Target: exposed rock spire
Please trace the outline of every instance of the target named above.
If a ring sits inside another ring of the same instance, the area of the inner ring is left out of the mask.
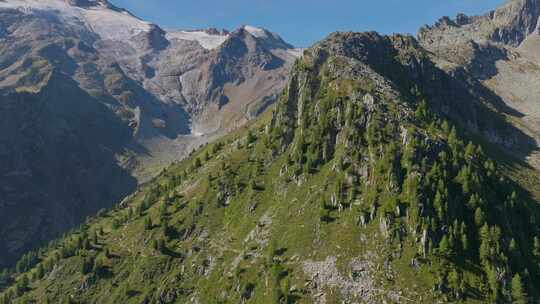
[[[445,17],[441,18],[434,26],[426,26],[420,29],[418,38],[426,44],[437,43],[439,46],[447,44],[454,45],[457,43],[469,41],[480,42],[489,41],[506,44],[512,46],[517,46],[526,39],[528,35],[538,30],[540,14],[540,0],[510,0],[502,6],[482,16],[478,16],[470,17],[459,13],[455,20]]]

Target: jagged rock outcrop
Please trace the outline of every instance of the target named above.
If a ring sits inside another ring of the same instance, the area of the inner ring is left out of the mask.
[[[538,22],[540,15],[540,2],[537,0],[508,0],[503,6],[484,15],[470,17],[460,13],[455,20],[445,17],[441,18],[434,26],[426,26],[420,29],[418,36],[420,41],[429,48],[434,50],[439,49],[443,49],[452,45],[465,43],[469,41],[482,42],[495,42],[517,47],[530,35],[538,31]]]
[[[483,135],[489,141],[506,147],[509,152],[527,161],[536,168],[540,168],[540,156],[538,149],[540,142],[540,107],[537,102],[540,98],[540,94],[536,88],[540,85],[540,57],[538,53],[540,46],[540,0],[509,0],[501,7],[485,15],[469,17],[461,14],[454,20],[447,17],[442,19],[433,26],[426,26],[419,31],[418,38],[421,45],[431,53],[431,58],[441,68],[469,87],[477,88],[476,98],[493,107],[517,128],[523,136],[502,135],[497,128],[488,128]],[[476,125],[470,129],[477,129]]]
[[[370,70],[365,70],[356,73],[368,75],[376,85],[385,87],[380,91],[391,92],[399,88],[403,94],[402,98],[411,101],[422,99],[429,100],[432,109],[454,121],[474,134],[482,136],[488,141],[498,144],[509,152],[524,159],[537,147],[533,139],[524,131],[506,122],[500,113],[508,113],[509,109],[499,97],[487,87],[481,80],[472,76],[470,70],[466,69],[447,70],[439,64],[440,57],[435,56],[427,50],[412,36],[402,35],[384,36],[374,32],[364,33],[334,33],[314,48],[325,49],[315,56],[314,62],[321,62],[328,56],[338,56],[352,58],[370,66]],[[291,85],[300,85],[308,80],[299,77],[298,83],[292,81]],[[386,99],[396,99],[395,95],[388,95]],[[338,65],[336,69],[339,73],[343,72]],[[479,56],[475,62],[482,60],[483,56]],[[285,134],[285,140],[291,136]],[[478,50],[483,53],[488,51]],[[368,101],[368,107],[372,107]]]

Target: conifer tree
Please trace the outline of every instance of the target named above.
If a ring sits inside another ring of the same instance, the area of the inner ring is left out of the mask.
[[[84,276],[85,275],[91,272],[94,267],[94,262],[95,262],[93,257],[86,257],[85,259],[84,257],[81,267],[81,272]]]
[[[161,221],[164,220],[167,215],[167,207],[166,203],[162,203],[159,210],[159,216]]]
[[[489,226],[486,224],[483,225],[480,231],[480,239],[481,243],[480,244],[479,255],[481,263],[486,264],[487,260],[490,255],[490,237]]]
[[[540,239],[536,236],[534,237],[533,246],[533,255],[538,259],[540,259]]]
[[[484,225],[485,221],[485,215],[481,208],[479,207],[477,207],[475,211],[474,217],[475,225],[476,223],[477,227],[481,227]]]
[[[10,278],[10,275],[7,269],[2,269],[4,270],[0,271],[0,285],[2,285],[7,284]]]
[[[44,268],[41,262],[37,267],[36,273],[36,277],[39,279],[43,278],[44,274]]]
[[[451,247],[449,241],[449,239],[447,235],[444,235],[441,240],[439,244],[439,253],[442,255],[447,256],[451,256],[452,252],[451,251]]]
[[[19,280],[18,279],[17,283],[15,287],[16,291],[16,294],[20,296],[21,295],[26,291],[28,290],[29,284],[29,280],[26,274],[23,274]]]
[[[511,284],[511,286],[512,304],[526,304],[528,303],[526,293],[525,295],[524,289],[521,278],[519,274],[516,274],[513,278]]]
[[[489,286],[491,290],[491,295],[492,303],[498,303],[499,301],[499,281],[498,281],[496,269],[492,267],[486,267],[487,277]]]
[[[248,132],[247,139],[247,143],[248,145],[252,143],[256,140],[256,138],[252,131],[251,130]]]
[[[149,216],[147,216],[144,220],[144,228],[145,230],[149,230],[152,229],[152,222]]]
[[[99,241],[98,243],[98,236],[96,231],[94,230],[92,234],[92,241],[94,245],[98,245]]]

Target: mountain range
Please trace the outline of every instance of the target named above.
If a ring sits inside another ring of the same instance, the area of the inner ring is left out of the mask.
[[[504,303],[537,303],[540,299],[540,111],[538,86],[540,65],[540,0],[511,0],[487,15],[443,17],[436,24],[422,27],[417,35],[335,32],[306,50],[295,49],[272,32],[246,25],[233,32],[213,29],[192,31],[164,30],[104,1],[0,0],[0,79],[3,114],[0,151],[7,170],[2,173],[1,230],[7,269],[0,273],[0,303]]]
[[[4,223],[0,229],[0,265],[39,243],[58,236],[100,209],[110,207],[173,161],[180,159],[197,147],[229,130],[242,126],[272,103],[285,82],[287,73],[299,52],[275,34],[263,29],[245,26],[233,32],[210,30],[190,31],[166,31],[104,1],[23,0],[15,1],[0,1],[0,88],[2,103],[2,132],[0,136],[1,180],[0,220]]]

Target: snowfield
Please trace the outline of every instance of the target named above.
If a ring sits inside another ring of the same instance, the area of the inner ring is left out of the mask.
[[[218,48],[222,44],[228,39],[229,35],[211,35],[203,31],[171,31],[167,33],[167,39],[170,40],[178,39],[180,40],[197,41],[204,48],[210,50]]]
[[[244,27],[244,31],[245,30],[251,34],[253,36],[257,38],[268,38],[268,34],[267,33],[264,29],[256,27],[249,25],[245,25]]]
[[[171,40],[176,39],[192,41],[197,41],[204,48],[210,50],[215,49],[222,45],[229,37],[229,35],[213,35],[203,31],[169,31],[167,34],[167,39]],[[255,27],[253,26],[247,25],[242,28],[254,37],[262,39],[269,38],[268,33],[264,29]]]
[[[79,7],[68,3],[67,0],[0,0],[0,9],[16,9],[28,14],[52,13],[64,22],[76,26],[83,26],[95,33],[103,40],[113,40],[130,42],[131,38],[143,32],[149,32],[152,27],[151,23],[141,20],[124,10],[116,10],[112,9],[105,4],[99,2],[92,6],[88,7]],[[218,48],[229,38],[229,35],[210,34],[201,30],[192,31],[178,30],[167,31],[166,38],[169,40],[179,39],[177,40],[197,41],[204,49],[211,50]],[[243,29],[256,38],[263,39],[271,38],[266,30],[250,25],[245,25]],[[298,56],[295,50],[290,50],[292,56]]]
[[[44,11],[53,12],[63,21],[69,23],[82,23],[105,40],[128,40],[134,36],[142,32],[148,32],[151,28],[151,24],[135,17],[124,11],[119,11],[113,10],[104,5],[97,5],[92,7],[84,8],[78,7],[61,0],[0,0],[0,8],[16,9],[28,14],[38,14]]]

